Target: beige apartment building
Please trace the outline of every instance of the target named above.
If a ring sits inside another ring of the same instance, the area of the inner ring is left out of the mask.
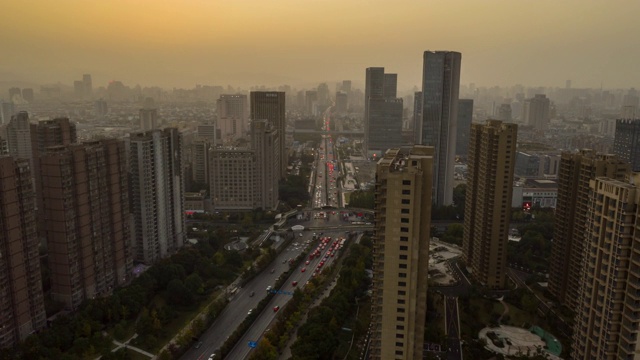
[[[0,348],[10,347],[25,339],[32,333],[46,327],[46,320],[40,266],[39,245],[35,212],[35,196],[33,188],[29,159],[18,159],[8,156],[1,156],[0,161],[0,322]]]
[[[623,181],[631,167],[622,161],[614,155],[599,154],[592,150],[582,150],[576,153],[562,153],[560,162],[558,178],[558,186],[557,205],[555,214],[554,235],[551,251],[549,279],[549,290],[558,300],[561,304],[575,310],[578,290],[581,279],[582,264],[586,237],[586,229],[589,204],[590,181],[598,177],[606,177]]]
[[[639,220],[640,190],[637,185],[640,180],[640,175],[634,174],[632,181],[622,181],[605,177],[599,177],[590,181],[590,190],[584,240],[584,256],[581,269],[573,335],[572,358],[607,360],[640,358],[640,342],[638,338],[638,326],[640,320],[640,231],[637,224]]]
[[[378,163],[376,173],[375,205],[376,213],[373,254],[373,270],[371,359],[381,360],[396,359],[408,359],[421,360],[423,355],[426,309],[432,192],[434,148],[416,144],[413,148],[389,149]]]
[[[517,135],[517,125],[495,120],[487,120],[486,124],[471,123],[468,159],[468,176],[465,203],[469,205],[465,207],[463,239],[463,257],[474,278],[484,286],[494,289],[501,289],[505,287],[508,236],[511,213],[512,191]]]

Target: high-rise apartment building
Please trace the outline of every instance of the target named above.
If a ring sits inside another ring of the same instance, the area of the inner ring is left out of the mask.
[[[618,119],[616,122],[614,142],[613,149],[613,153],[617,155],[620,159],[630,164],[633,172],[640,172],[640,119]]]
[[[606,177],[619,180],[625,179],[629,170],[629,165],[621,161],[614,155],[606,155],[598,154],[592,150],[582,150],[577,153],[562,153],[558,173],[558,187],[557,204],[555,216],[553,244],[551,250],[549,277],[549,291],[555,296],[561,304],[573,310],[577,304],[578,287],[580,283],[584,250],[584,245],[586,241],[587,214],[589,210],[589,182],[597,177]]]
[[[0,101],[0,125],[3,124],[8,124],[10,121],[15,112],[15,105],[10,101],[6,102]]]
[[[572,354],[572,359],[595,359],[602,360],[635,359],[640,357],[640,339],[638,335],[638,325],[640,319],[640,232],[637,225],[640,218],[640,190],[637,185],[640,179],[638,174],[634,174],[632,181],[621,181],[605,177],[598,177],[589,181],[590,193],[587,200],[588,209],[584,240],[584,258],[582,262],[578,296],[575,309],[576,313],[574,320]]]
[[[367,156],[378,154],[382,155],[387,149],[399,147],[403,145],[402,135],[403,101],[401,98],[396,98],[397,92],[397,74],[386,74],[383,67],[372,67],[366,69],[365,87],[364,146]]]
[[[0,349],[16,345],[34,332],[46,327],[46,318],[41,278],[39,246],[35,213],[35,199],[28,159],[17,159],[7,156],[0,156],[0,305]]]
[[[388,150],[377,165],[376,174],[375,204],[376,214],[373,254],[373,269],[371,359],[410,359],[419,360],[423,358],[426,307],[430,225],[432,198],[431,186],[434,152],[434,148],[417,145],[410,148]]]
[[[277,148],[279,148],[280,170],[279,179],[286,177],[287,172],[288,158],[286,150],[286,138],[285,96],[285,92],[265,91],[252,91],[250,94],[251,105],[250,120],[268,120],[279,134],[279,143]]]
[[[512,191],[517,135],[517,125],[502,122],[498,120],[488,120],[485,124],[471,123],[468,158],[468,176],[465,203],[474,205],[465,207],[463,238],[463,257],[467,266],[472,269],[472,276],[484,286],[494,289],[505,288],[505,276],[509,227],[511,214]]]
[[[191,160],[192,180],[196,183],[206,185],[208,186],[210,178],[209,173],[209,152],[211,145],[206,138],[198,138],[193,141],[191,148],[192,156]]]
[[[146,132],[132,133],[129,138],[130,144],[129,160],[132,207],[131,212],[134,218],[134,229],[133,233],[135,252],[134,259],[146,264],[151,264],[170,255],[184,245],[185,237],[184,198],[184,187],[182,171],[182,144],[181,135],[176,128],[167,128],[163,130],[154,130]]]
[[[8,146],[9,148],[9,154],[16,158],[21,158],[28,159],[31,163],[31,169],[33,169],[33,159],[31,137],[31,126],[29,120],[29,114],[25,111],[21,111],[12,117],[6,129]]]
[[[133,269],[133,263],[130,231],[129,200],[125,145],[121,140],[104,140],[66,146],[48,147],[40,157],[44,224],[47,242],[51,275],[51,291],[53,299],[63,302],[67,309],[77,309],[83,301],[97,297],[110,295],[113,289],[126,283]]]
[[[219,136],[219,132],[216,128],[216,125],[210,124],[205,124],[203,125],[198,125],[197,132],[197,136],[206,140],[213,146],[219,143],[218,140],[220,140],[221,136]]]
[[[139,110],[139,127],[141,131],[146,131],[153,130],[158,128],[158,112],[156,108],[143,108]]]
[[[451,205],[453,201],[453,189],[457,126],[457,120],[461,59],[461,53],[448,51],[425,51],[423,57],[422,102],[422,120],[416,130],[419,134],[417,143],[435,147],[435,164],[433,185],[434,191],[433,201],[438,206]]]
[[[220,132],[221,138],[221,143],[225,145],[231,145],[237,139],[245,136],[247,132],[247,127],[249,119],[249,107],[247,97],[247,95],[237,94],[235,95],[222,95],[217,101],[217,127]]]
[[[457,124],[456,147],[456,155],[461,156],[467,156],[468,151],[470,130],[473,116],[473,99],[459,99],[458,105]]]
[[[523,105],[522,113],[523,124],[530,126],[538,130],[546,130],[550,120],[550,100],[543,94],[537,94],[532,98],[526,99]]]
[[[499,121],[500,120],[506,122],[511,122],[512,120],[512,108],[510,103],[504,103],[499,106],[497,116]]]

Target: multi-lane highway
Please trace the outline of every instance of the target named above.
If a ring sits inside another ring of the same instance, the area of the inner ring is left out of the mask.
[[[459,318],[457,297],[445,296],[445,331],[447,339],[446,341],[447,349],[447,360],[462,360],[462,352],[461,348]]]

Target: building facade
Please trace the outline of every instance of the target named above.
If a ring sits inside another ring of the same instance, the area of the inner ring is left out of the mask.
[[[131,134],[129,139],[130,143],[129,161],[130,173],[132,214],[134,219],[134,230],[133,234],[135,251],[134,259],[145,264],[151,264],[172,254],[184,245],[185,237],[184,194],[184,187],[182,171],[182,145],[181,136],[177,128],[167,128],[163,130],[156,130]]]
[[[375,230],[373,240],[373,285],[372,296],[371,359],[408,359],[421,360],[423,356],[425,326],[430,226],[432,199],[431,183],[434,158],[434,148],[417,145],[411,148],[389,149],[378,163],[376,171],[375,206],[376,211]]]
[[[473,116],[473,99],[459,99],[458,106],[457,123],[456,146],[456,155],[466,157],[468,154],[469,134]]]
[[[453,204],[453,189],[457,126],[461,57],[460,52],[442,51],[425,51],[423,57],[422,102],[422,120],[416,130],[419,134],[417,143],[435,148],[434,178],[433,182],[434,192],[433,201],[438,206],[449,205]]]
[[[505,287],[507,247],[511,210],[513,177],[517,136],[517,125],[502,122],[498,120],[489,120],[484,124],[475,123],[471,125],[468,159],[468,176],[465,203],[475,206],[465,206],[463,238],[463,258],[470,269],[474,278],[485,286],[494,289],[501,289]]]
[[[616,123],[613,151],[620,159],[630,164],[633,172],[640,172],[640,119],[635,119],[629,120],[623,119],[619,119]]]
[[[51,276],[51,291],[53,299],[63,302],[67,309],[75,310],[86,300],[111,294],[114,288],[125,284],[130,278],[133,266],[130,226],[128,184],[124,141],[105,140],[67,146],[50,147],[40,156],[44,224],[49,256]]]
[[[553,243],[549,268],[549,291],[558,299],[559,303],[573,309],[577,306],[578,287],[581,280],[582,265],[586,239],[587,214],[589,210],[589,182],[597,177],[607,177],[620,180],[626,178],[629,170],[629,165],[621,161],[614,155],[606,155],[598,154],[592,150],[582,150],[577,153],[562,153],[561,158],[558,178],[557,205],[555,215]]]
[[[288,159],[286,149],[286,140],[285,136],[286,130],[285,103],[285,93],[273,91],[252,91],[250,94],[251,105],[250,120],[268,120],[280,135],[277,148],[279,149],[280,169],[279,179],[286,178],[287,171]]]
[[[211,150],[210,183],[210,189],[212,205],[216,210],[250,210],[254,209],[255,202],[256,182],[256,155],[254,150],[250,149],[222,148],[216,148]]]
[[[9,156],[0,156],[0,305],[0,349],[14,346],[34,332],[44,328],[46,324],[46,318],[40,266],[39,245],[35,212],[35,197],[28,159],[15,159]]]
[[[247,127],[249,119],[249,106],[247,96],[242,94],[226,95],[221,95],[217,102],[217,127],[220,132],[221,144],[226,145],[231,145],[236,140],[247,135]]]
[[[255,197],[256,203],[253,207],[265,209],[276,209],[279,198],[279,173],[280,163],[278,147],[280,134],[268,121],[260,120],[254,120],[251,124],[251,132],[252,148],[255,153],[255,170],[256,182]]]
[[[604,177],[599,177],[589,181],[590,194],[588,198],[588,211],[585,232],[584,259],[582,263],[573,334],[572,358],[608,360],[621,359],[636,359],[640,357],[640,342],[638,336],[638,323],[640,319],[640,236],[637,225],[639,219],[640,191],[637,186],[639,179],[637,173],[632,182],[622,181]]]
[[[550,120],[550,100],[543,94],[537,94],[532,98],[526,99],[523,105],[523,123],[538,130],[546,130]]]

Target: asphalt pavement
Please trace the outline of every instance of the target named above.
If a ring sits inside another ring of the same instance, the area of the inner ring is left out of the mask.
[[[445,296],[445,323],[447,360],[462,360],[462,350],[461,348],[459,318],[457,297]]]

